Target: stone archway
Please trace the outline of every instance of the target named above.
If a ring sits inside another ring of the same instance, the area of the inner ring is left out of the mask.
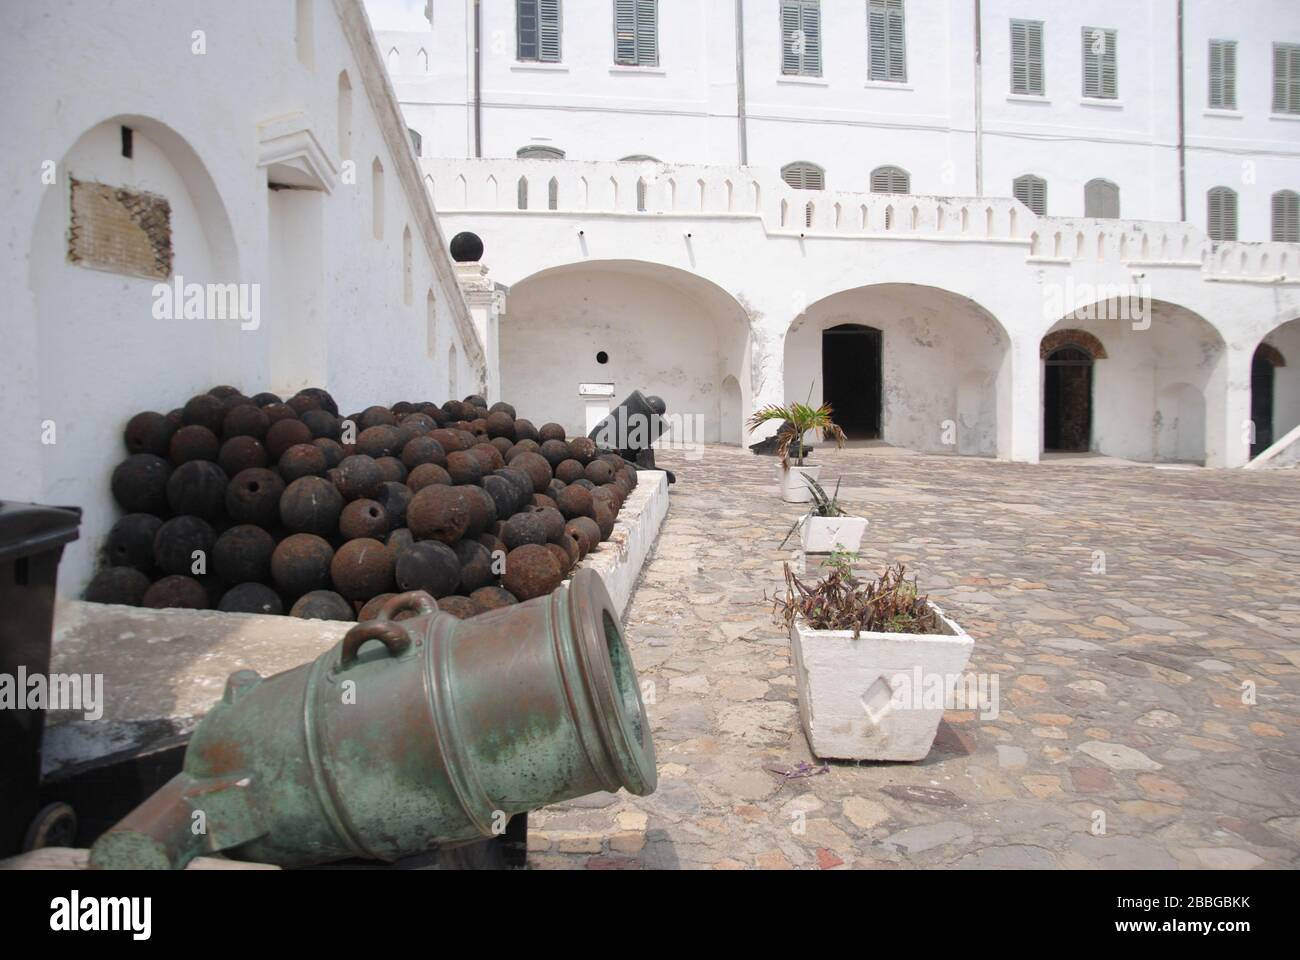
[[[1045,336],[1040,345],[1040,355],[1045,367],[1043,379],[1043,451],[1088,452],[1092,446],[1093,361],[1106,358],[1106,351],[1100,340],[1086,331],[1075,329],[1063,329]]]
[[[564,426],[569,433],[585,433],[585,402],[579,394],[579,383],[613,383],[615,404],[636,388],[665,399],[671,442],[740,443],[749,406],[750,352],[748,315],[734,298],[719,287],[687,271],[639,260],[583,261],[544,270],[511,285],[509,311],[500,331],[502,395],[520,408]]]
[[[828,400],[823,338],[834,331],[869,331],[880,346],[862,352],[855,382],[867,396],[879,392],[879,429],[858,436],[876,435],[885,442],[927,452],[1009,457],[1009,432],[999,429],[1010,364],[1004,362],[1011,340],[997,319],[982,306],[957,294],[936,287],[908,284],[880,284],[839,292],[812,304],[793,322],[785,338],[784,371],[785,397],[803,402],[808,397],[814,406]]]
[[[1268,333],[1255,349],[1252,359],[1251,378],[1251,421],[1253,429],[1250,457],[1257,456],[1300,424],[1300,369],[1287,362],[1300,356],[1300,319],[1295,319],[1278,326]]]

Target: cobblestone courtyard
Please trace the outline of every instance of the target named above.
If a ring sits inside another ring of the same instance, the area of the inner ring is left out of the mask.
[[[799,723],[790,647],[766,600],[781,584],[782,561],[795,558],[795,538],[783,551],[778,544],[801,509],[777,497],[774,460],[734,448],[710,447],[698,462],[670,453],[660,463],[679,472],[667,521],[628,610],[630,649],[643,682],[653,681],[652,719],[660,769],[659,790],[648,798],[600,794],[530,816],[530,865],[535,868],[767,868],[1029,867],[1106,868],[1295,867],[1300,856],[1300,473],[1158,469],[1077,462],[1030,466],[873,448],[824,453],[823,482],[842,477],[841,502],[869,519],[862,564],[876,569],[898,559],[977,642],[969,669],[999,677],[1000,711],[995,720],[949,711],[928,759],[916,764],[830,764],[828,773],[786,778],[811,756]],[[1106,572],[1093,573],[1101,550]]]

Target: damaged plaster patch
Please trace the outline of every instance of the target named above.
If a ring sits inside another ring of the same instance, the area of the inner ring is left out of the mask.
[[[163,196],[72,178],[68,251],[69,262],[125,274],[150,278],[165,279],[171,276],[173,251],[169,201]]]

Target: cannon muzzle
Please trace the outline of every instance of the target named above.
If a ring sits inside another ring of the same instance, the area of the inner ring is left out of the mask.
[[[223,697],[193,732],[182,772],[98,840],[89,861],[94,868],[180,868],[196,856],[219,851],[234,858],[284,865],[307,865],[354,857],[391,861],[436,847],[501,834],[512,815],[598,791],[653,792],[657,781],[653,742],[634,670],[615,611],[599,576],[580,569],[567,589],[465,620],[440,612],[425,593],[405,593],[388,601],[377,620],[358,624],[333,648],[312,662],[264,679],[249,669],[231,674]]]

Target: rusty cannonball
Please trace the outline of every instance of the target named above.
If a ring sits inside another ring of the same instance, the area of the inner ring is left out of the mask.
[[[364,498],[372,498],[378,491],[380,486],[384,481],[383,473],[373,458],[362,454],[354,454],[344,458],[339,464],[336,482],[340,493],[349,501]]]
[[[283,419],[275,422],[267,430],[264,442],[269,456],[273,462],[277,462],[291,446],[301,444],[310,444],[314,438],[310,429],[299,419]]]
[[[515,432],[516,442],[527,440],[538,443],[540,443],[541,439],[539,434],[532,422],[526,419],[517,418],[515,421]]]
[[[506,558],[502,585],[521,601],[549,594],[562,582],[563,572],[558,561],[546,546],[533,543],[527,543],[511,550]]]
[[[326,460],[327,470],[335,468],[341,463],[345,456],[343,446],[335,440],[327,438],[316,438],[311,444],[321,450]]]
[[[332,537],[338,528],[339,520],[344,507],[343,497],[331,482],[321,477],[311,476],[297,479],[288,485],[280,496],[279,505],[280,520],[284,527],[291,532],[314,534],[321,537]]]
[[[112,495],[123,510],[129,513],[143,513],[162,514],[168,509],[167,496],[167,484],[172,468],[167,461],[153,454],[133,454],[115,468],[110,483]]]
[[[549,485],[546,495],[553,501],[558,501],[559,494],[567,485],[562,481],[553,478]]]
[[[167,499],[172,512],[176,514],[190,514],[209,520],[216,518],[222,510],[228,479],[224,471],[215,463],[204,460],[192,460],[178,466],[169,477],[167,485]]]
[[[275,404],[284,402],[279,395],[269,392],[259,392],[250,398],[254,405],[263,408],[271,404]]]
[[[473,443],[467,444],[461,432],[444,427],[433,430],[426,436],[437,442],[442,448],[446,454],[459,450],[465,449]]]
[[[533,493],[533,481],[529,474],[518,468],[509,466],[494,471],[494,475],[507,480],[514,488],[517,500],[516,507],[510,512],[515,512],[531,502],[531,497]]]
[[[333,397],[325,389],[318,387],[306,387],[299,391],[299,395],[303,395],[311,397],[317,400],[320,408],[325,410],[336,416],[338,415],[338,407]]]
[[[264,437],[270,425],[270,419],[262,409],[247,401],[228,410],[224,416],[222,428],[222,437],[227,440],[234,437],[245,436],[260,440]]]
[[[513,417],[504,411],[490,412],[485,421],[486,430],[489,437],[496,438],[505,438],[513,441],[515,437],[515,421]]]
[[[299,597],[316,590],[327,590],[330,585],[330,567],[334,554],[332,547],[324,538],[313,534],[297,533],[287,537],[276,546],[271,559],[271,574],[275,585],[287,596]]]
[[[195,565],[201,561],[201,569],[205,569],[217,536],[211,525],[199,517],[186,515],[172,518],[161,525],[154,537],[154,559],[156,566],[166,574],[187,575],[195,573]]]
[[[435,540],[452,544],[464,535],[471,521],[470,505],[463,493],[456,488],[439,484],[434,484],[420,489],[412,498],[407,509],[407,525],[417,540]]]
[[[481,482],[481,489],[493,500],[495,513],[498,518],[509,516],[517,511],[521,501],[516,486],[505,478],[495,474],[484,476]]]
[[[585,478],[594,484],[600,485],[612,482],[614,477],[614,470],[607,462],[598,459],[590,461],[585,470]]]
[[[495,502],[483,488],[471,484],[456,488],[463,496],[470,515],[470,520],[465,536],[474,539],[494,525],[498,517]]]
[[[594,501],[603,501],[616,516],[625,499],[625,495],[620,487],[614,483],[596,488],[588,493]],[[591,517],[595,514],[585,514]]]
[[[354,609],[350,603],[336,592],[328,589],[320,589],[306,593],[295,602],[290,611],[290,616],[310,620],[353,621],[356,617]]]
[[[513,420],[517,414],[515,407],[507,402],[499,401],[489,407],[489,413],[502,412],[506,412]]]
[[[489,443],[479,443],[470,448],[468,452],[477,459],[483,475],[489,474],[494,470],[506,466],[502,453]]]
[[[557,505],[565,520],[571,520],[578,516],[590,517],[594,518],[593,505],[593,494],[582,487],[576,486],[566,486],[559,494],[556,500]]]
[[[580,545],[576,537],[570,533],[567,527],[557,541],[551,541],[551,545],[557,545],[564,549],[569,559],[568,569],[571,570],[580,560],[582,555]]]
[[[547,542],[556,542],[563,535],[566,519],[556,507],[549,505],[538,505],[534,511],[543,521],[545,528]]]
[[[593,491],[598,487],[589,480],[584,477],[574,481],[571,485],[583,487],[589,491]]]
[[[197,425],[205,427],[215,435],[220,433],[226,413],[226,409],[221,399],[205,392],[195,396],[186,402],[182,410],[182,418],[185,425]]]
[[[544,423],[538,430],[539,439],[544,443],[551,440],[562,442],[566,441],[566,432],[563,426],[554,422]]]
[[[387,534],[389,527],[389,520],[386,512],[381,504],[375,500],[362,498],[351,502],[343,509],[339,522],[339,532],[344,539],[349,541],[361,538],[381,539]]]
[[[486,407],[486,399],[484,396],[477,394],[471,394],[463,398],[463,402],[475,408]]]
[[[465,450],[459,450],[448,453],[446,469],[451,478],[453,484],[476,484],[481,479],[483,471],[477,457]]]
[[[460,583],[460,562],[454,550],[444,543],[432,540],[421,540],[396,551],[395,578],[400,591],[423,590],[436,599],[454,594]]]
[[[615,520],[615,514],[606,503],[596,500],[593,507],[594,513],[594,519],[599,528],[601,540],[608,540],[613,531]]]
[[[131,566],[111,566],[102,569],[95,575],[85,589],[83,599],[90,602],[140,606],[146,593],[150,587],[150,580],[147,574]]]
[[[585,466],[570,455],[567,459],[561,461],[555,469],[555,477],[567,485],[585,476]]]
[[[571,532],[578,536],[580,541],[581,553],[584,557],[597,547],[601,541],[601,531],[595,519],[586,517],[579,517],[566,522],[566,532]]]
[[[506,520],[502,529],[501,539],[508,549],[512,551],[521,546],[530,544],[537,545],[545,544],[549,539],[548,524],[538,511],[526,511],[517,513]]]
[[[280,519],[279,501],[286,488],[284,482],[278,474],[266,468],[249,468],[235,475],[227,486],[225,494],[226,514],[235,523],[251,523],[270,529],[278,525]]]
[[[493,568],[493,561],[490,551],[476,540],[463,539],[455,544],[454,548],[460,567],[460,584],[458,589],[464,594],[485,586],[494,584],[497,578]]]
[[[112,566],[131,567],[146,573],[154,567],[153,542],[163,520],[151,514],[133,513],[119,518],[113,525],[106,538],[104,552],[106,561]]]
[[[557,502],[547,494],[534,494],[531,499],[531,506],[538,509],[547,508],[558,510]]]
[[[543,456],[537,453],[525,452],[514,457],[510,462],[510,467],[524,471],[529,477],[532,483],[534,493],[545,493],[554,475],[550,465]]]
[[[412,492],[417,492],[431,485],[452,486],[452,478],[445,468],[434,463],[425,463],[414,468],[407,477],[406,484]]]
[[[466,419],[468,415],[472,413],[472,408],[460,401],[452,399],[447,401],[442,404],[441,409],[449,421],[461,421]]]
[[[382,607],[397,594],[391,592],[376,595],[372,597],[362,606],[357,615],[358,622],[367,622],[377,618]]]
[[[569,458],[569,451],[566,443],[556,439],[542,441],[538,452],[553,469]]]
[[[356,444],[358,452],[376,459],[391,456],[400,450],[400,436],[395,425],[379,424],[364,429],[357,435]]]
[[[317,398],[300,392],[286,401],[286,405],[290,407],[299,418],[304,413],[310,410],[317,409],[322,409],[320,402]]]
[[[408,471],[399,458],[392,456],[377,458],[376,463],[379,467],[386,483],[390,482],[394,483],[403,484],[408,476]]]
[[[380,490],[374,499],[382,506],[388,518],[390,528],[405,527],[407,507],[413,495],[412,490],[404,484],[392,481],[388,481],[381,485]]]
[[[193,577],[181,575],[169,575],[152,584],[143,595],[140,606],[153,609],[209,609],[210,599],[206,587]]]
[[[437,605],[440,611],[462,620],[470,618],[481,612],[478,606],[473,601],[466,597],[457,595],[451,595],[438,600]]]
[[[488,442],[501,454],[504,464],[504,457],[514,445],[512,440],[502,437],[493,438]]]
[[[247,469],[267,466],[269,460],[263,444],[251,436],[237,436],[225,441],[220,448],[216,462],[229,477]]]
[[[394,559],[383,543],[376,539],[362,537],[348,541],[334,555],[330,568],[330,575],[336,591],[349,600],[367,600],[374,595],[392,591],[394,586]]]
[[[540,452],[540,445],[537,441],[530,439],[519,440],[503,455],[508,465],[515,456],[528,452],[535,453]]]
[[[401,458],[404,465],[411,471],[424,464],[434,464],[445,468],[446,462],[446,452],[440,443],[430,435],[422,435],[414,438],[406,443],[402,449]]]
[[[489,438],[486,419],[482,418],[476,418],[468,422],[467,429],[476,437],[486,442]]]
[[[365,409],[361,414],[357,422],[359,427],[362,432],[373,427],[382,425],[391,426],[397,426],[397,417],[388,409],[379,405],[373,405]]]
[[[500,609],[519,603],[518,599],[506,589],[498,586],[486,586],[475,590],[469,595],[469,599],[473,601],[481,613],[493,610]]]
[[[211,570],[218,578],[227,583],[263,582],[269,580],[271,569],[271,558],[275,548],[275,539],[265,530],[252,524],[242,524],[231,527],[218,536],[212,549]]]
[[[231,385],[217,385],[206,391],[210,394],[222,400],[232,397],[238,397],[242,396],[241,392],[238,388]]]
[[[168,455],[172,463],[177,466],[193,460],[205,460],[216,461],[222,444],[216,434],[206,427],[199,425],[189,425],[181,428],[174,433],[169,444]]]
[[[571,457],[576,460],[585,467],[592,460],[596,453],[596,444],[587,437],[576,437],[567,441]]]
[[[339,418],[325,409],[312,409],[303,413],[301,419],[311,432],[314,439],[325,439],[338,440],[341,430]]]
[[[496,536],[492,533],[486,532],[478,536],[477,541],[487,548],[489,552],[495,554],[499,552],[503,554],[507,552],[503,542]]]
[[[279,473],[286,484],[306,476],[323,476],[329,468],[325,453],[313,443],[301,443],[289,447],[280,458],[277,465]]]
[[[560,568],[562,576],[567,576],[573,565],[569,551],[563,545],[555,543],[547,543],[545,546],[555,559]]]
[[[267,415],[272,426],[276,423],[288,419],[292,420],[298,418],[297,413],[285,403],[271,403],[261,408]]]
[[[282,615],[284,611],[282,599],[271,587],[259,582],[244,582],[232,587],[223,594],[217,605],[217,609],[223,612],[274,615]]]
[[[170,441],[177,429],[176,425],[163,414],[152,411],[137,413],[129,420],[124,431],[124,441],[129,454],[146,453],[161,457],[168,457]]]

